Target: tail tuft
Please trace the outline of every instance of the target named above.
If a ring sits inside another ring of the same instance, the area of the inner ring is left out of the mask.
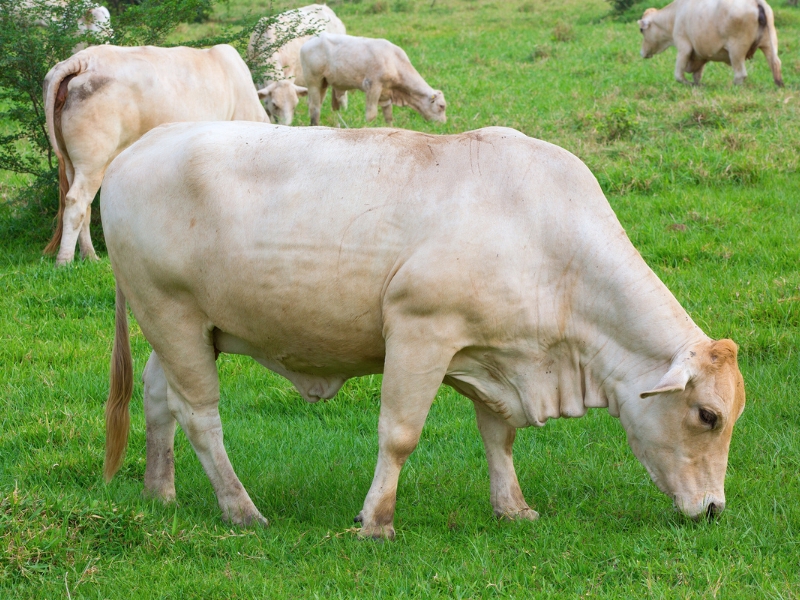
[[[127,443],[130,423],[129,405],[133,388],[133,367],[131,354],[125,297],[117,283],[116,296],[115,335],[111,361],[110,382],[110,389],[105,411],[106,427],[106,449],[104,469],[104,478],[107,483],[121,467]]]

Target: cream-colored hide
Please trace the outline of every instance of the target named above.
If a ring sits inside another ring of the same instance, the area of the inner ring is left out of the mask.
[[[782,87],[781,62],[777,55],[778,45],[772,9],[765,0],[676,0],[661,10],[649,8],[638,22],[643,38],[641,53],[642,58],[649,58],[672,46],[676,46],[677,56],[674,75],[677,81],[687,83],[684,73],[692,73],[695,85],[700,82],[705,64],[712,61],[724,62],[734,67],[734,84],[742,84],[747,76],[745,60],[751,58],[759,47],[764,53],[772,71],[775,83]]]
[[[300,60],[300,49],[312,36],[306,35],[291,39],[265,60],[275,73],[283,73],[284,79],[276,80],[264,79],[258,93],[272,122],[276,122],[285,125],[291,125],[300,96],[305,95],[306,91]],[[280,14],[277,23],[267,29],[260,35],[255,31],[251,36],[248,47],[248,55],[252,61],[262,48],[274,45],[283,33],[293,25],[302,29],[309,28],[322,32],[346,34],[345,25],[327,5],[313,4]],[[334,101],[343,108],[347,108],[347,91],[338,92],[334,91]]]
[[[96,258],[89,231],[91,203],[101,184],[106,169],[115,156],[152,128],[167,122],[225,120],[267,121],[266,113],[260,103],[245,63],[232,46],[221,45],[205,50],[187,48],[125,47],[102,45],[85,49],[53,67],[47,75],[44,84],[44,102],[50,142],[58,158],[61,195],[57,231],[45,251],[54,252],[58,247],[57,264],[64,264],[73,260],[77,241],[83,258]]]
[[[377,467],[359,518],[364,536],[391,536],[399,470],[416,445],[434,396],[443,381],[473,400],[488,459],[493,510],[500,517],[534,519],[537,515],[524,500],[511,460],[515,430],[562,416],[582,416],[589,407],[605,407],[623,423],[633,450],[659,486],[688,516],[719,512],[726,502],[723,487],[732,429],[745,404],[734,342],[710,340],[695,324],[630,243],[592,174],[580,160],[563,149],[502,127],[455,135],[437,136],[399,130],[290,129],[269,124],[170,124],[152,131],[118,157],[108,170],[100,199],[108,251],[117,281],[117,326],[107,418],[106,478],[117,472],[124,452],[132,375],[125,306],[126,298],[154,352],[144,373],[147,444],[146,491],[164,499],[174,498],[173,439],[177,418],[214,485],[224,517],[237,523],[265,522],[237,478],[223,448],[215,352],[244,353],[291,380],[308,401],[332,397],[347,378],[383,372]]]
[[[342,35],[323,34],[308,41],[301,49],[300,58],[308,94],[309,113],[311,125],[318,125],[321,107],[328,85],[334,90],[332,108],[337,111],[336,91],[359,89],[365,92],[366,120],[371,121],[377,117],[377,109],[380,104],[385,122],[390,126],[393,119],[391,106],[410,106],[427,120],[446,122],[446,104],[443,93],[427,84],[414,67],[402,49],[386,40]]]

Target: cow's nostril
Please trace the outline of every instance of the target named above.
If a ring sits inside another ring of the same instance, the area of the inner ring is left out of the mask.
[[[717,505],[712,502],[707,507],[706,512],[707,518],[714,520],[713,519],[717,516],[720,511]]]

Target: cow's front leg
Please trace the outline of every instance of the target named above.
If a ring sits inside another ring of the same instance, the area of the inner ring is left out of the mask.
[[[489,468],[490,482],[490,497],[494,513],[498,518],[534,520],[539,517],[538,513],[529,507],[524,498],[515,472],[512,456],[512,448],[517,430],[501,416],[493,412],[480,402],[474,402],[478,427],[483,440]]]
[[[682,43],[680,44],[676,44],[677,50],[676,64],[674,74],[676,81],[687,84],[689,83],[684,74],[689,71],[689,65],[693,51],[690,43]]]
[[[156,352],[152,352],[143,373],[144,389],[144,407],[146,422],[146,467],[144,479],[144,495],[168,502],[174,500],[176,496],[174,481],[174,441],[176,421],[168,406],[167,399],[167,381]]]
[[[706,63],[704,62],[693,62],[690,67],[692,73],[693,81],[694,85],[699,85],[701,81]]]
[[[387,100],[381,101],[381,107],[384,120],[388,126],[391,126],[393,121],[393,110],[391,97]]]
[[[368,123],[372,121],[377,117],[378,111],[378,107],[382,91],[381,83],[373,82],[366,78],[363,85],[365,92],[365,119]]]
[[[417,444],[430,407],[444,376],[453,353],[431,343],[431,335],[426,340],[425,327],[409,327],[404,333],[392,335],[387,341],[387,350],[381,394],[381,406],[378,431],[379,435],[379,452],[374,478],[361,512],[356,518],[356,522],[361,522],[360,536],[365,537],[394,539],[395,533],[393,523],[399,474],[403,465]]]
[[[310,124],[312,126],[318,126],[320,122],[321,108],[327,88],[324,80],[320,82],[308,82],[307,85],[308,90],[307,94],[308,98],[308,105]]]
[[[729,55],[732,67],[734,71],[734,84],[739,85],[743,84],[747,76],[747,72],[745,63],[748,47],[741,47],[737,45],[729,49]]]

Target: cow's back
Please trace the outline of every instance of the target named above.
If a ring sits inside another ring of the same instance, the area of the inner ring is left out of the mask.
[[[157,125],[168,122],[220,120],[264,120],[264,114],[245,64],[232,47],[222,45],[205,50],[178,48],[96,46],[88,48],[75,56],[85,64],[85,68],[68,83],[68,95],[60,118],[64,139],[83,144],[86,139],[103,134],[111,145],[118,135],[118,145],[123,148]]]
[[[332,372],[358,374],[381,362],[386,311],[401,305],[406,310],[464,315],[475,322],[511,320],[526,302],[525,292],[555,284],[574,253],[599,238],[607,246],[611,237],[624,234],[589,170],[569,152],[510,130],[497,128],[453,136],[435,136],[396,130],[287,129],[275,126],[213,123],[190,125],[175,124],[156,129],[124,153],[110,166],[102,192],[103,224],[112,265],[131,305],[140,310],[160,294],[183,296],[216,327],[260,347],[267,357],[281,356],[284,366],[303,372],[321,364]]]

